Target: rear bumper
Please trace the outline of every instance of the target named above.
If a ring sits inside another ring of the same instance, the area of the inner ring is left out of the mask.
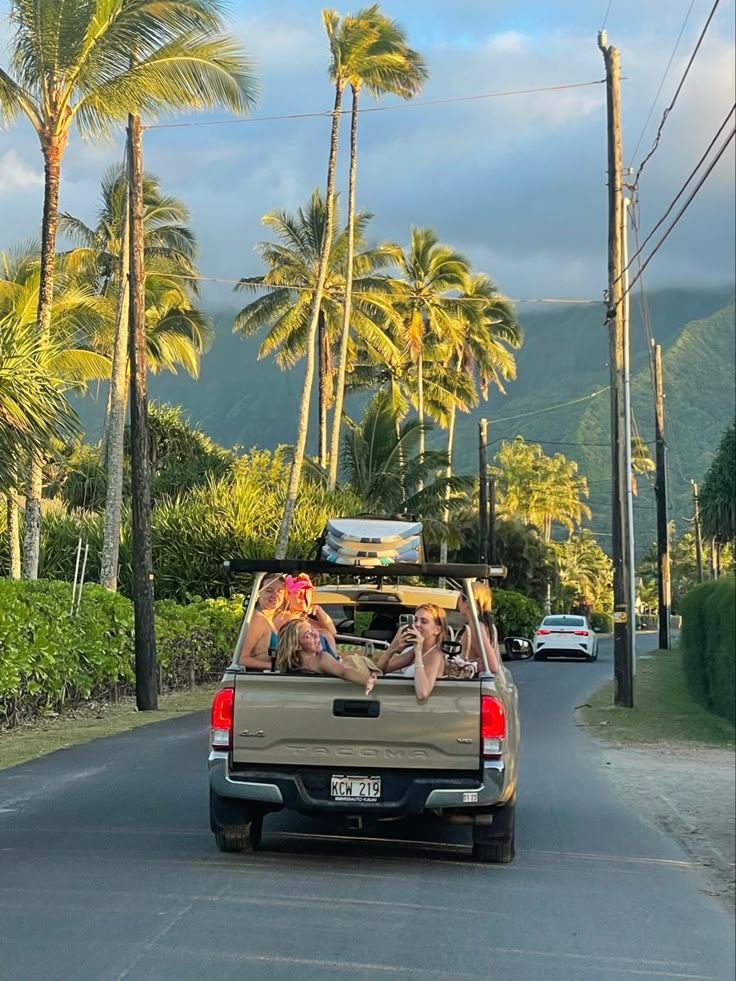
[[[324,768],[303,768],[298,771],[277,771],[240,769],[230,772],[228,753],[212,751],[209,758],[209,776],[211,789],[220,796],[264,803],[274,809],[282,807],[308,814],[327,813],[360,814],[382,817],[418,814],[426,810],[472,811],[491,807],[509,798],[513,791],[503,759],[485,761],[481,777],[475,774],[434,775],[430,772],[416,771],[410,774],[371,769],[370,776],[381,776],[385,796],[381,801],[351,802],[334,801],[326,795],[331,771]],[[359,769],[351,767],[349,773],[360,773]]]

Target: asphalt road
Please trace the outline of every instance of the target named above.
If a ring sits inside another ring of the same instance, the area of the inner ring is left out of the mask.
[[[0,978],[15,981],[242,979],[313,979],[448,978],[505,981],[620,981],[624,979],[683,979],[734,981],[734,940],[731,916],[703,891],[702,875],[668,839],[642,822],[617,795],[606,774],[606,754],[574,720],[573,707],[612,670],[610,640],[603,639],[598,664],[521,662],[512,668],[521,693],[524,749],[520,783],[516,860],[511,866],[484,866],[470,861],[468,830],[393,823],[383,826],[372,839],[350,836],[329,824],[278,814],[266,820],[263,851],[249,857],[218,854],[207,825],[206,746],[208,720],[202,714],[142,728],[0,772]],[[652,636],[643,636],[639,649],[653,645]]]

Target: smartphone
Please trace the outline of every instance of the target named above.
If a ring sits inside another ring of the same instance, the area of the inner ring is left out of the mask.
[[[408,626],[413,626],[414,622],[414,614],[400,614],[399,619],[399,628],[402,629]]]

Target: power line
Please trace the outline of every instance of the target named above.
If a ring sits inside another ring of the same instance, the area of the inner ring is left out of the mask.
[[[663,75],[650,109],[635,147],[631,155],[632,164],[635,158],[655,108],[676,53],[695,2],[695,0],[690,0],[690,4]]]
[[[541,409],[509,417],[505,417],[497,419],[489,419],[489,425],[501,422],[510,421],[535,415],[554,410],[559,408],[589,400],[609,390],[610,386],[607,386],[588,395]]]
[[[167,278],[201,282],[206,282],[247,287],[252,289],[283,290],[303,292],[314,292],[315,287],[305,284],[292,285],[250,281],[246,278],[233,279],[217,277],[210,277],[194,274],[186,274],[166,273]],[[506,297],[498,293],[497,298],[516,304],[551,304],[574,305],[603,305],[605,301],[592,299],[552,298],[527,298],[519,299]],[[477,299],[473,297],[452,297],[454,303],[459,301],[471,303],[476,303]]]
[[[357,113],[372,113],[392,111],[401,111],[432,106],[532,94],[561,91],[604,84],[605,78],[590,81],[494,92],[432,100],[418,101],[385,106],[369,106],[357,109]],[[232,119],[214,120],[197,120],[174,123],[150,124],[142,128],[146,130],[213,126],[309,118],[330,118],[336,115],[352,115],[352,109],[333,110],[293,113],[255,117],[237,117]]]
[[[720,148],[718,152],[670,225],[639,269],[620,299],[627,295],[640,278],[644,270],[677,224],[705,182],[736,134],[736,127],[731,132]]]
[[[632,256],[624,270],[622,270],[622,275],[628,270],[658,229],[664,222],[697,173],[728,123],[736,108],[736,102],[730,109],[712,139],[667,209],[638,248],[636,253]],[[638,197],[636,182],[633,186]]]
[[[601,28],[601,32],[605,29],[607,21],[611,8],[613,0],[608,0],[608,2],[604,16],[603,21]]]
[[[635,177],[634,185],[637,186],[644,167],[648,161],[657,150],[666,121],[677,100],[713,17],[720,1],[715,0],[701,33],[672,99],[669,105],[664,112],[652,147],[647,155],[640,164]]]

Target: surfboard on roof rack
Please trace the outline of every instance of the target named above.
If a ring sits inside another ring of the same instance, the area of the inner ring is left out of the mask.
[[[330,563],[367,568],[384,566],[396,563],[419,563],[423,556],[421,533],[422,522],[364,517],[360,518],[330,518],[327,523],[320,556]]]
[[[422,530],[422,522],[371,518],[330,518],[327,523],[327,530],[333,538],[350,542],[388,546],[397,545],[405,540],[419,536]]]

